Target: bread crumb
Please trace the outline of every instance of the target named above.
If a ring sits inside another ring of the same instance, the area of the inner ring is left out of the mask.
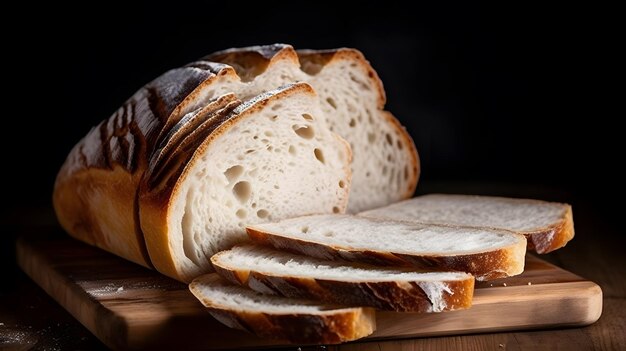
[[[508,285],[506,283],[502,283],[504,284],[502,285],[506,287]]]
[[[493,284],[490,284],[491,287],[493,287]]]
[[[532,285],[532,283],[530,282],[528,282],[527,285]]]
[[[117,290],[117,292],[120,292],[124,290],[124,288],[123,287],[119,287]]]
[[[499,344],[500,349],[501,348],[504,348],[504,345],[503,344]]]
[[[4,323],[0,322],[0,326],[4,326]]]

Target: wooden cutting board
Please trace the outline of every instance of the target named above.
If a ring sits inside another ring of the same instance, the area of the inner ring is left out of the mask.
[[[281,345],[285,343],[261,339],[244,332],[227,328],[212,318],[188,291],[186,285],[92,247],[60,235],[21,237],[17,244],[17,260],[22,269],[52,297],[109,347],[117,349],[161,348],[170,349],[200,349],[255,348]],[[516,277],[477,284],[472,308],[468,310],[433,314],[379,312],[377,316],[377,331],[368,339],[387,339],[552,327],[583,326],[595,322],[602,313],[602,291],[598,285],[528,254],[525,273]]]

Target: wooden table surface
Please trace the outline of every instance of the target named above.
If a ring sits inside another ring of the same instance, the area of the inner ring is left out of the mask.
[[[549,261],[596,282],[602,287],[604,295],[604,309],[600,320],[591,326],[578,328],[497,333],[412,339],[393,341],[352,343],[343,345],[302,349],[335,350],[478,350],[552,350],[557,349],[568,350],[591,349],[614,350],[626,350],[626,267],[625,236],[619,224],[620,218],[616,216],[608,216],[592,203],[574,202],[576,237],[565,249],[543,256]],[[0,287],[0,350],[8,349],[25,350],[32,348],[50,350],[81,349],[106,349],[104,345],[22,273],[13,262],[14,246],[0,245],[3,281]],[[56,224],[50,208],[13,211],[7,211],[2,221],[7,235],[25,231],[44,230],[62,233]],[[529,197],[543,197],[530,191]],[[434,191],[442,191],[434,186]]]

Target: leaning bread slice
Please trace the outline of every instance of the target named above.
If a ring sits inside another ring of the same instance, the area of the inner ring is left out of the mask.
[[[564,246],[574,237],[574,226],[571,206],[567,204],[546,202],[537,200],[519,199],[496,197],[461,195],[429,194],[359,214],[363,216],[424,223],[474,227],[484,227],[508,230],[525,235],[528,240],[528,248],[540,253],[548,253]]]
[[[390,264],[411,265],[421,268],[437,268],[471,273],[479,280],[487,280],[516,275],[523,272],[526,247],[526,240],[524,236],[510,232],[485,229],[429,225],[377,219],[346,215],[316,215],[289,219],[278,222],[247,226],[248,235],[257,242],[269,244],[280,249],[285,249],[324,259],[345,259],[351,261],[361,261],[379,264]]]
[[[277,294],[289,297],[310,298],[352,306],[371,306],[380,309],[402,312],[438,312],[469,308],[473,298],[474,278],[470,274],[458,272],[420,272],[409,269],[379,267],[342,261],[326,261],[310,257],[293,254],[263,246],[245,245],[218,253],[211,258],[214,267],[221,276],[235,283],[245,285],[259,292],[269,294]]]
[[[191,123],[194,128],[173,127],[152,159],[139,195],[139,211],[141,227],[152,262],[157,270],[179,280],[188,282],[199,275],[213,270],[209,259],[214,253],[228,248],[246,239],[245,225],[309,214],[343,212],[347,206],[350,181],[350,150],[346,142],[328,129],[322,118],[316,94],[307,83],[298,83],[267,92],[241,104],[233,109],[231,98],[218,99],[181,121],[185,124]]]
[[[205,60],[223,63],[233,68],[238,75],[228,74],[218,76],[201,93],[213,96],[226,92],[235,92],[238,96],[255,95],[279,85],[301,81],[311,84],[318,94],[324,118],[331,129],[349,142],[353,151],[352,171],[353,177],[348,212],[353,213],[386,205],[412,196],[419,176],[419,161],[415,146],[409,134],[394,116],[384,109],[386,98],[382,83],[372,66],[358,50],[346,48],[327,50],[295,50],[290,45],[276,44],[231,49],[208,55]]]
[[[326,304],[311,300],[286,298],[258,293],[240,286],[232,285],[221,278],[216,274],[209,274],[196,278],[189,286],[190,290],[202,303],[216,319],[229,327],[248,331],[261,337],[287,340],[294,343],[333,344],[354,340],[370,335],[375,329],[375,312],[372,308],[350,307],[344,307],[336,305]]]

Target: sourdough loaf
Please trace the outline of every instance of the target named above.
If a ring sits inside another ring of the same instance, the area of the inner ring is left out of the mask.
[[[245,288],[228,283],[215,274],[209,274],[197,278],[189,285],[190,290],[202,303],[216,319],[229,327],[248,331],[261,337],[286,340],[295,343],[318,344],[334,344],[357,339],[370,335],[374,331],[376,326],[374,310],[370,308],[352,307],[345,307],[303,299],[295,299],[261,294]]]
[[[574,237],[574,228],[572,210],[569,204],[554,203],[536,200],[481,196],[437,194],[430,194],[397,203],[384,207],[360,213],[361,216],[435,224],[443,224],[478,228],[483,227],[508,230],[525,235],[528,240],[528,249],[541,253],[548,253],[564,246]]]

